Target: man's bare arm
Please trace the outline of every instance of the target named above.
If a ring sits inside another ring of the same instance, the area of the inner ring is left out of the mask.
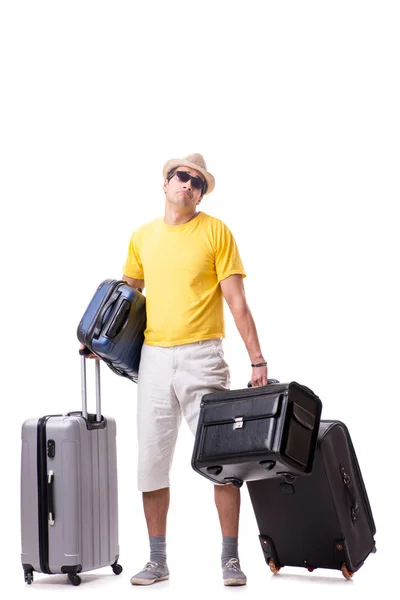
[[[255,324],[249,307],[246,300],[242,275],[236,274],[228,277],[220,282],[223,295],[230,309],[239,332],[244,342],[252,364],[265,362],[261,349]],[[267,366],[261,367],[253,367],[251,381],[253,386],[267,385]]]
[[[127,283],[127,284],[135,289],[143,290],[144,288],[144,280],[132,278],[125,275],[123,275],[121,279]]]

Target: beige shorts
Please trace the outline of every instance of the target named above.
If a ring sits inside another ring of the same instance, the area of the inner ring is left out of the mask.
[[[137,431],[138,435],[138,486],[140,491],[151,491],[167,487],[170,483],[169,476],[179,428],[183,414],[193,434],[195,435],[198,421],[201,399],[204,394],[229,389],[230,383],[229,367],[224,359],[222,342],[220,338],[171,347],[157,347],[144,344],[142,350],[138,381]]]

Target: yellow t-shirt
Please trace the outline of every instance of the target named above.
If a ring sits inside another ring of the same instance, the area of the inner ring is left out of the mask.
[[[146,291],[147,326],[145,332],[145,342],[149,345],[167,347],[225,336],[225,330],[223,312],[223,296],[219,282],[233,274],[240,274],[246,276],[234,237],[228,228],[221,220],[201,212],[193,219],[184,225],[168,226],[162,217],[140,227],[131,237],[126,261],[122,271],[130,278],[144,279]]]

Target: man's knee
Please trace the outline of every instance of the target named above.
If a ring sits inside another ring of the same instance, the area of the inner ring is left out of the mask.
[[[166,472],[165,470],[157,471],[152,468],[148,469],[138,469],[138,488],[140,492],[147,493],[153,493],[166,488],[169,488],[170,484],[169,475],[169,470]]]
[[[164,496],[169,494],[169,488],[170,490],[169,484],[168,486],[164,486],[160,488],[148,490],[141,490],[144,498],[155,498]]]

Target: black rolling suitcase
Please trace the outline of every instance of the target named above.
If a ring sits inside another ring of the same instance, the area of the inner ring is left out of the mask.
[[[192,461],[192,468],[205,477],[215,482],[225,484],[231,483],[238,488],[245,481],[274,477],[281,473],[306,475],[311,472],[317,438],[322,406],[321,400],[308,388],[295,382],[280,383],[275,380],[269,380],[269,385],[265,386],[206,394],[202,399]]]
[[[286,478],[282,477],[247,483],[260,534],[260,540],[265,559],[272,572],[276,574],[282,566],[305,567],[311,571],[317,568],[339,569],[347,579],[360,568],[369,554],[376,551],[374,536],[376,531],[371,509],[358,462],[347,427],[342,422],[322,420],[320,426],[312,473],[307,477]]]

